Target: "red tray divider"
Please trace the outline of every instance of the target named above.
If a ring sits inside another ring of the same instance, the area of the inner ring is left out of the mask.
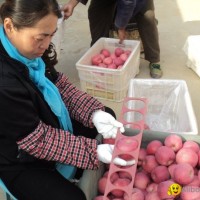
[[[131,129],[136,129],[138,130],[138,134],[133,136],[127,136],[123,134],[118,130],[117,136],[115,140],[115,144],[112,157],[112,160],[110,164],[107,181],[104,195],[103,200],[109,200],[109,196],[112,192],[114,190],[120,190],[126,194],[123,198],[126,200],[130,200],[131,198],[135,175],[137,168],[138,157],[142,138],[144,127],[145,121],[145,117],[147,110],[147,99],[145,98],[140,98],[126,97],[123,102],[122,108],[119,121],[122,122],[125,128],[127,127]],[[112,181],[111,183],[111,178],[112,174],[116,172],[121,172],[119,171],[124,171],[130,174],[132,178],[130,183],[126,186],[122,187],[113,185]],[[119,157],[117,156],[122,156],[123,154],[127,154],[133,158],[135,159],[136,163],[133,165],[125,167],[118,166],[113,163],[114,158]],[[130,151],[123,151],[119,149],[118,149],[117,145],[120,140],[125,138],[126,139],[130,138],[134,139],[137,145],[138,146],[134,149]],[[132,120],[128,121],[124,119],[124,115],[128,113],[130,113],[128,112],[140,114],[141,118],[133,121]],[[132,108],[135,102],[137,104],[138,101],[139,103],[139,108]]]

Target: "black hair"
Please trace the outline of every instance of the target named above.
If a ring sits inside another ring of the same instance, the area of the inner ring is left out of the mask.
[[[11,19],[14,26],[18,29],[26,27],[30,27],[34,26],[37,22],[47,15],[51,13],[55,14],[58,18],[62,17],[61,11],[58,2],[55,0],[5,0],[5,1],[1,6],[0,10],[0,14],[2,22],[3,22],[6,17],[7,19],[7,17]]]
[[[0,8],[0,15],[2,24],[5,18],[10,18],[15,28],[20,29],[27,27],[32,27],[39,21],[44,17],[52,13],[59,18],[63,17],[62,16],[62,15],[59,4],[56,0],[5,0],[2,4]],[[57,62],[57,58],[56,54],[55,49],[51,43],[49,47],[47,50],[46,50],[42,57],[46,64],[54,66]]]

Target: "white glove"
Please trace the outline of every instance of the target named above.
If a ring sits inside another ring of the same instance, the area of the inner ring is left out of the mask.
[[[123,126],[123,124],[118,121],[110,114],[101,110],[97,110],[93,115],[93,117],[92,121],[98,132],[103,135],[103,138],[116,138],[118,128],[120,128],[120,131],[123,133],[125,130]]]
[[[97,149],[97,153],[99,161],[100,161],[107,164],[111,163],[113,150],[114,150],[114,145],[106,144],[102,144],[98,145]],[[135,164],[135,160],[134,159],[132,160],[127,161],[118,157],[116,157],[113,161],[114,164],[122,166],[127,166]]]

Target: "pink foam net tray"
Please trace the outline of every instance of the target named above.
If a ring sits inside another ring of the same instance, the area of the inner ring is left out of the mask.
[[[124,200],[130,200],[133,188],[134,180],[137,167],[138,158],[142,137],[145,124],[145,117],[147,110],[147,98],[130,98],[128,97],[124,99],[121,112],[119,121],[123,123],[125,130],[132,129],[136,130],[137,134],[133,136],[127,136],[126,133],[122,133],[118,130],[117,136],[115,140],[115,144],[113,153],[112,158],[109,169],[107,182],[103,199],[106,200],[110,200],[112,195],[117,192],[123,194]],[[112,176],[117,172],[122,172],[120,171],[128,173],[131,180],[128,185],[122,186],[114,185],[112,181]],[[130,160],[134,159],[136,164],[124,167],[115,165],[112,161],[117,157],[122,158],[126,158],[126,160]],[[130,117],[125,116],[130,114]]]

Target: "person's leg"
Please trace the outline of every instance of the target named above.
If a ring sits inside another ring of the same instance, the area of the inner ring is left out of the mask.
[[[152,63],[161,61],[160,60],[160,54],[159,39],[157,25],[157,20],[155,19],[154,6],[153,0],[148,0],[144,9],[135,17],[136,19],[139,31],[144,47],[145,55],[145,59]]]
[[[159,38],[157,26],[157,21],[155,17],[154,8],[154,4],[153,0],[148,0],[143,10],[135,17],[137,22],[138,28],[141,38],[143,45],[145,55],[145,59],[150,62],[150,67],[151,67],[152,63],[155,68],[155,70],[150,71],[150,72],[152,77],[155,78],[159,78],[162,76],[162,72],[158,63],[160,62],[160,53]],[[153,72],[156,74],[152,74],[151,72]]]
[[[56,170],[40,169],[29,169],[22,171],[16,175],[17,174],[11,171],[6,173],[4,172],[1,176],[2,179],[7,186],[11,193],[19,200],[72,200],[77,199],[82,200],[86,200],[85,194],[83,193],[81,189],[76,186],[59,174]],[[12,178],[12,173],[13,173],[13,177]]]
[[[92,46],[99,38],[104,37],[109,37],[109,31],[113,22],[114,13],[115,13],[116,4],[116,0],[91,0],[91,2],[88,11],[88,15],[90,28],[91,38],[92,38],[91,45]]]

